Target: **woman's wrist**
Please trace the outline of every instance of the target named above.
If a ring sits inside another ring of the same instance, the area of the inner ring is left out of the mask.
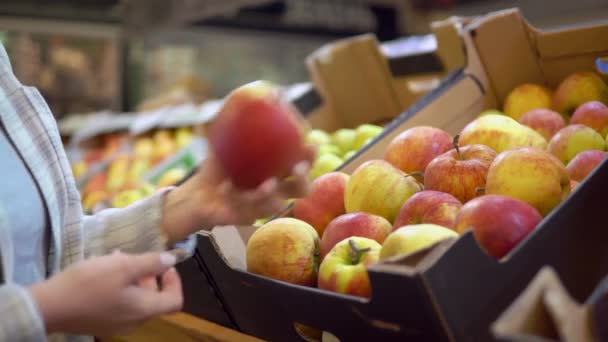
[[[30,293],[40,313],[42,320],[44,323],[47,333],[51,333],[60,331],[61,322],[65,319],[65,311],[70,303],[58,303],[56,298],[64,298],[53,290],[53,286],[50,282],[53,280],[47,280],[42,282],[35,284],[29,288]]]
[[[195,185],[197,174],[180,186],[167,193],[163,202],[162,211],[162,221],[161,226],[168,239],[168,245],[172,245],[183,240],[187,239],[190,235],[204,227],[204,220],[199,213],[200,201],[198,194],[198,190]]]

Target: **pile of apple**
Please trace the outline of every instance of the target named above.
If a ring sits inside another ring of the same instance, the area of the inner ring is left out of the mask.
[[[318,146],[318,153],[310,172],[310,179],[314,180],[322,175],[338,169],[343,163],[351,158],[364,146],[383,131],[383,127],[371,124],[363,124],[353,129],[345,128],[339,129],[330,134],[324,130],[318,129],[314,129],[310,130],[306,137],[307,143]]]
[[[455,137],[438,128],[423,126],[412,127],[399,134],[385,149],[383,159],[366,161],[351,174],[332,172],[316,178],[307,197],[295,200],[292,217],[279,218],[266,223],[256,230],[247,243],[247,269],[251,272],[288,282],[363,297],[372,296],[366,267],[385,259],[415,252],[446,239],[454,239],[470,230],[483,251],[497,259],[503,258],[516,246],[583,181],[606,156],[606,136],[608,132],[608,85],[593,71],[571,74],[553,91],[542,85],[524,84],[514,88],[505,100],[503,111],[491,110],[483,112]]]

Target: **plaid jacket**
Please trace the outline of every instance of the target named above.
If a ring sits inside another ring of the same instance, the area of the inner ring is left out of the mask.
[[[124,209],[109,209],[92,216],[83,216],[79,192],[75,185],[70,166],[63,148],[55,121],[46,103],[35,88],[23,86],[14,76],[4,47],[0,43],[0,120],[5,126],[8,135],[25,161],[40,189],[47,208],[50,224],[50,249],[47,261],[47,269],[51,275],[78,261],[93,255],[104,255],[116,249],[134,253],[165,249],[166,240],[160,228],[162,198],[167,189],[161,191],[151,197]],[[2,219],[2,204],[0,201],[0,262],[4,283],[0,285],[0,341],[44,341],[48,339],[60,341],[90,341],[91,337],[58,335],[47,336],[44,325],[35,303],[26,289],[12,282],[13,275],[19,269],[12,269],[13,250],[17,248],[11,241],[6,221]]]

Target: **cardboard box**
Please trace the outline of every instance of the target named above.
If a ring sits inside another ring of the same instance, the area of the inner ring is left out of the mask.
[[[568,291],[577,299],[586,298],[600,278],[608,272],[608,253],[605,248],[608,232],[604,224],[603,203],[599,196],[608,189],[608,162],[604,162],[574,193],[546,218],[532,234],[506,258],[498,262],[481,251],[471,233],[410,256],[376,264],[369,269],[373,296],[368,300],[285,283],[245,272],[244,247],[254,227],[217,227],[210,232],[201,232],[197,253],[204,268],[213,279],[218,295],[238,329],[267,340],[301,340],[293,323],[302,323],[331,333],[343,341],[360,340],[455,340],[462,341],[493,340],[488,327],[521,292],[542,266],[549,265],[558,271]],[[593,70],[596,57],[608,56],[608,25],[587,27],[548,32],[541,32],[528,25],[518,10],[505,10],[474,19],[463,33],[467,62],[466,68],[451,74],[442,84],[393,121],[381,134],[342,169],[349,174],[364,161],[381,157],[386,145],[404,129],[417,125],[433,125],[455,134],[485,109],[499,107],[510,89],[523,82],[536,82],[553,87],[571,71]]]

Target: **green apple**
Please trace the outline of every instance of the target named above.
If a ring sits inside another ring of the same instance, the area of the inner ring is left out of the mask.
[[[306,137],[306,142],[310,144],[318,145],[322,145],[331,143],[331,138],[328,133],[322,130],[318,129],[314,129],[310,130]]]
[[[345,161],[348,160],[354,156],[358,151],[352,150],[347,152],[346,152],[343,157],[343,158]]]
[[[367,238],[354,236],[343,240],[335,245],[323,260],[319,268],[318,287],[321,289],[346,294],[364,297],[371,297],[371,288],[367,271],[368,266],[378,261],[381,245],[374,240]]]
[[[358,150],[383,131],[383,127],[375,125],[369,124],[365,124],[358,126],[355,130],[355,135],[354,144],[352,149]]]
[[[345,152],[353,149],[355,138],[355,131],[351,129],[342,128],[344,129],[339,129],[333,133],[331,137],[332,143],[338,147],[343,152]]]
[[[407,225],[397,229],[387,237],[382,246],[380,253],[380,260],[400,255],[404,255],[412,253],[430,246],[446,239],[455,238],[459,236],[454,230],[434,224],[416,224],[412,225]]]
[[[342,154],[340,149],[336,146],[328,143],[329,144],[323,144],[319,146],[318,152],[318,156],[324,155],[327,154],[332,154],[336,156],[340,156]]]
[[[498,153],[510,148],[519,147],[534,147],[542,149],[546,149],[547,143],[545,138],[531,128],[521,124],[512,118],[505,115],[491,114],[487,114],[476,119],[467,125],[461,132],[459,141],[461,146],[479,144],[488,146]]]
[[[325,154],[321,155],[314,161],[310,171],[310,179],[313,180],[324,174],[326,174],[335,170],[343,164],[343,160],[339,157],[332,154]]]

